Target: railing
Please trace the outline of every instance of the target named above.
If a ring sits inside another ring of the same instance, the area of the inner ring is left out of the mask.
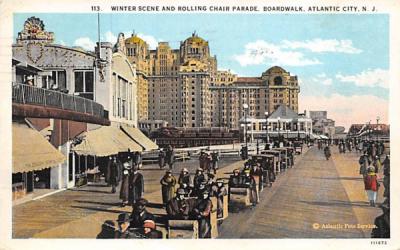
[[[13,85],[12,94],[12,101],[16,103],[27,104],[39,105],[47,107],[52,107],[93,115],[93,116],[104,117],[104,109],[102,105],[91,100],[81,97],[67,94],[57,91],[40,88],[23,84],[17,84]]]

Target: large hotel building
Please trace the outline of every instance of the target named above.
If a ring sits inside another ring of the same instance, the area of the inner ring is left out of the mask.
[[[179,49],[172,49],[167,42],[160,42],[155,50],[149,50],[148,44],[135,34],[125,40],[128,58],[131,62],[136,64],[138,79],[138,116],[140,121],[153,120],[165,120],[170,126],[179,127],[227,127],[235,129],[239,128],[241,119],[247,114],[249,118],[260,119],[265,119],[266,112],[271,113],[283,104],[298,112],[298,94],[300,90],[298,83],[297,76],[293,76],[281,67],[275,66],[265,71],[258,77],[239,77],[229,71],[218,71],[216,56],[211,56],[208,42],[193,32],[192,36],[181,42]],[[244,104],[248,104],[248,110],[244,110]]]

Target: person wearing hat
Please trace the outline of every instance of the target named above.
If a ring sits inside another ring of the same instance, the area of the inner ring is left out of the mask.
[[[138,238],[138,236],[131,230],[130,225],[130,218],[128,213],[123,213],[119,215],[117,220],[118,224],[118,228],[115,229],[115,238],[120,239],[127,239]]]
[[[198,220],[199,224],[199,238],[210,238],[211,236],[210,214],[212,210],[212,203],[210,199],[209,198],[209,194],[207,190],[204,190],[201,195],[197,200],[195,207],[193,210],[193,214],[194,218]]]
[[[234,169],[233,172],[232,176],[231,174],[230,176],[228,184],[228,200],[230,200],[230,195],[231,191],[230,191],[232,187],[237,188],[235,187],[240,187],[242,183],[242,179],[240,175],[240,170],[238,169]]]
[[[194,187],[192,194],[192,196],[197,197],[197,198],[202,196],[202,193],[205,191],[209,192],[209,189],[208,191],[207,186],[208,182],[205,180],[204,180],[196,187]]]
[[[133,165],[133,171],[130,175],[129,182],[129,201],[131,205],[135,205],[136,201],[142,198],[144,190],[144,179],[142,174],[138,172],[138,167],[137,165]]]
[[[390,155],[386,155],[385,159],[383,162],[383,176],[384,174],[383,180],[383,184],[385,189],[384,190],[383,197],[389,198],[390,196]]]
[[[165,168],[166,163],[165,162],[166,155],[164,150],[161,148],[159,152],[158,159],[158,164],[160,168],[161,169]]]
[[[250,175],[250,170],[245,170],[244,172],[243,181],[243,185],[248,188],[250,188],[250,201],[251,201],[253,206],[255,206],[258,202],[257,186],[254,177]]]
[[[145,220],[144,222],[142,234],[143,234],[145,238],[154,239],[158,239],[162,238],[162,233],[158,230],[156,230],[156,225],[154,221],[155,220]]]
[[[188,202],[185,198],[186,193],[184,189],[179,188],[177,191],[177,195],[169,201],[166,207],[166,209],[169,219],[183,220],[187,220],[189,217],[189,211],[190,207]]]
[[[162,194],[162,200],[165,207],[169,200],[171,200],[174,196],[175,192],[176,178],[172,175],[172,171],[171,170],[167,170],[165,174],[160,181]]]
[[[369,166],[367,169],[367,173],[364,178],[364,183],[367,194],[370,203],[371,204],[369,205],[374,207],[376,202],[377,197],[377,193],[379,185],[377,177],[377,174],[375,173],[375,169],[373,166]]]
[[[369,164],[370,166],[371,162],[369,159],[366,151],[364,151],[363,155],[360,156],[359,161],[360,168],[359,170],[359,174],[363,175],[364,178],[367,173],[367,168]]]
[[[192,191],[190,185],[191,187],[191,179],[190,174],[187,169],[188,168],[183,168],[181,171],[181,172],[178,179],[178,183],[181,189],[182,187],[186,192],[186,194],[188,194]]]
[[[119,169],[116,156],[115,156],[110,160],[108,162],[108,167],[107,165],[108,175],[108,185],[112,186],[111,193],[115,193],[116,191],[116,186],[118,186],[119,179],[118,181],[119,173]]]
[[[175,160],[175,153],[173,147],[170,145],[169,145],[166,152],[166,161],[168,165],[171,170],[173,169],[173,165]]]
[[[382,165],[380,159],[378,155],[376,155],[373,160],[373,165],[375,169],[375,173],[378,173],[380,168],[381,168]]]
[[[153,220],[154,222],[154,215],[146,210],[146,206],[148,202],[145,198],[141,198],[133,205],[133,209],[130,217],[131,221],[130,227],[133,228],[142,228],[145,220]]]
[[[223,199],[228,193],[224,185],[224,183],[223,179],[217,179],[216,184],[217,182],[217,189],[216,193],[217,201],[217,218],[222,218],[223,216]]]
[[[122,176],[122,180],[120,190],[120,194],[119,198],[123,201],[122,202],[121,206],[123,207],[127,205],[129,200],[130,184],[130,179],[131,167],[129,163],[130,162],[124,162],[123,165]]]
[[[384,213],[379,216],[375,218],[374,222],[375,226],[372,230],[371,234],[371,238],[390,238],[390,201],[388,197],[381,205],[380,207]]]
[[[27,76],[26,79],[25,84],[30,86],[34,86],[34,81],[33,83],[34,77],[31,75]]]
[[[198,189],[198,188],[202,182],[206,180],[206,177],[204,173],[202,168],[198,168],[193,179],[194,189]]]
[[[211,153],[211,160],[212,168],[214,172],[214,174],[217,174],[218,164],[220,157],[219,158],[219,153],[215,151]]]

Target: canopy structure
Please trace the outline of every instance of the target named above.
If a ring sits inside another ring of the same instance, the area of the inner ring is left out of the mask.
[[[12,127],[12,156],[13,160],[12,173],[20,173],[44,169],[55,166],[62,163],[66,160],[65,156],[60,152],[36,130],[29,127],[25,124],[13,122]]]
[[[133,127],[123,126],[120,128],[132,139],[143,147],[144,151],[150,151],[158,149],[158,145],[151,140],[138,129]]]
[[[117,154],[120,152],[141,152],[143,151],[142,147],[133,140],[128,137],[122,130],[116,127],[108,126],[103,126],[98,129],[93,130],[85,132],[81,135],[82,141],[80,144],[74,146],[73,149],[77,154],[82,155],[86,155],[107,156]]]

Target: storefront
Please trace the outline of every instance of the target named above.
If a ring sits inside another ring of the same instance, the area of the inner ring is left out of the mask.
[[[12,154],[13,158],[12,181],[13,200],[21,198],[35,191],[35,189],[50,189],[50,168],[62,163],[66,160],[63,154],[55,148],[37,131],[31,128],[24,122],[13,122],[12,126],[13,142],[13,150]]]

